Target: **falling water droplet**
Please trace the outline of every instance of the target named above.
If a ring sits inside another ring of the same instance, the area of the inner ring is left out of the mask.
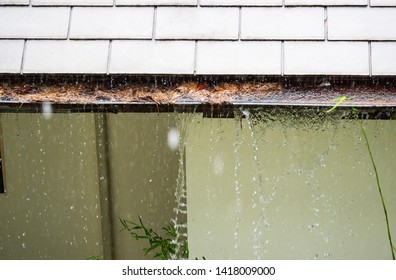
[[[179,143],[180,133],[176,128],[172,128],[168,131],[167,138],[167,142],[168,146],[172,151],[176,151],[178,149]]]
[[[214,173],[218,175],[222,174],[224,170],[224,161],[221,157],[217,155],[214,160],[214,164],[213,169],[214,167]]]
[[[247,118],[249,118],[250,112],[249,110],[245,109],[241,109],[241,113]]]
[[[51,102],[47,101],[44,101],[42,104],[42,111],[44,119],[48,120],[52,117],[53,111],[53,110]]]

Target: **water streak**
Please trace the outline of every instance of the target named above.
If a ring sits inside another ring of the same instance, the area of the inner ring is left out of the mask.
[[[253,236],[254,242],[254,254],[258,259],[262,259],[264,254],[266,254],[267,250],[268,241],[263,241],[264,227],[268,227],[269,223],[266,214],[266,208],[268,203],[265,194],[263,180],[263,171],[262,164],[259,157],[258,141],[258,137],[255,132],[253,126],[251,119],[251,114],[248,114],[246,119],[247,119],[248,126],[252,142],[253,152],[253,159],[256,170],[257,178],[253,176],[252,180],[257,183],[257,189],[253,192],[252,207],[256,208],[258,203],[260,207],[259,209],[260,213],[258,221],[253,223],[255,227]],[[265,129],[260,132],[264,133]]]
[[[188,134],[188,130],[191,122],[193,118],[193,114],[183,113],[177,113],[176,118],[177,128],[180,133],[179,146],[179,162],[178,175],[176,183],[175,195],[176,203],[176,207],[174,208],[175,216],[172,221],[176,234],[172,241],[173,244],[175,244],[175,253],[171,255],[171,259],[182,259],[186,257],[183,251],[183,246],[187,244],[187,199],[186,176],[186,170],[185,157],[187,140]]]
[[[240,130],[242,129],[241,124],[242,117],[237,110],[235,113],[235,140],[233,145],[235,158],[234,172],[235,182],[236,204],[236,221],[234,237],[234,247],[236,251],[240,247],[239,229],[241,222],[241,189],[244,187],[240,181],[240,169],[241,163],[239,153],[240,155],[240,147],[243,145],[244,139],[240,137]]]

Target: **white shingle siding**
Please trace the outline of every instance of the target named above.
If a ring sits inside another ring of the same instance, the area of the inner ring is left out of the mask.
[[[70,8],[40,8],[18,7],[4,7],[0,9],[0,38],[67,38],[70,11]]]
[[[191,41],[113,41],[112,43],[109,73],[122,73],[145,74],[193,74],[194,68],[194,62],[195,42]]]
[[[396,40],[396,9],[380,8],[328,8],[328,39],[331,40]]]
[[[392,42],[374,42],[371,44],[372,56],[372,75],[396,75],[396,43]]]
[[[29,0],[0,0],[0,5],[29,5]]]
[[[7,73],[45,73],[122,73],[145,74],[188,74],[289,75],[396,75],[396,0],[195,0],[0,0],[0,72]]]
[[[345,6],[349,5],[354,6],[365,6],[368,4],[368,0],[285,0],[285,5],[288,6]]]
[[[37,41],[29,41],[26,43],[23,69],[23,73],[106,73],[108,55],[109,43],[108,41],[73,41],[53,40],[49,41],[43,40]]]
[[[370,5],[375,7],[376,6],[396,6],[396,0],[371,0],[370,3]]]
[[[207,41],[205,42],[198,42],[197,51],[197,63],[196,74],[250,74],[254,75],[257,74],[264,75],[262,74],[281,75],[281,42],[250,42],[240,41],[236,42],[216,41]]]
[[[124,39],[137,38],[152,38],[152,33],[154,8],[97,8],[88,7],[84,8],[73,8],[70,30],[70,39],[115,39],[120,38]]]
[[[315,40],[324,39],[325,35],[324,28],[324,8],[242,8],[241,31],[241,38],[251,40],[261,39],[266,40],[278,39],[279,40]]]
[[[203,6],[282,6],[282,0],[200,0],[200,5]]]
[[[46,6],[112,6],[113,4],[113,0],[32,0],[32,5],[35,6],[41,6],[39,5]]]
[[[238,39],[239,21],[239,9],[235,8],[157,8],[156,31],[156,39],[225,39],[227,40]]]
[[[24,40],[0,40],[0,73],[19,73],[21,69],[22,56],[23,52]]]
[[[198,0],[116,0],[116,5],[121,5],[146,6],[196,6]]]
[[[284,73],[288,75],[316,75],[320,74],[343,75],[369,75],[369,48],[367,42],[289,42],[285,42],[284,51]]]

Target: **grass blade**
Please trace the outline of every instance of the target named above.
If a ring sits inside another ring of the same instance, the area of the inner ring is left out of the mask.
[[[336,104],[331,108],[325,111],[327,113],[329,113],[336,109],[340,104],[346,100],[346,96],[344,96],[334,99],[337,100]]]
[[[358,117],[356,110],[353,111],[359,124],[360,128],[365,140],[366,145],[371,161],[375,174],[377,186],[381,200],[382,205],[386,221],[388,238],[391,250],[392,258],[394,261],[395,259],[395,252],[392,240],[389,221],[387,210],[383,195],[378,173],[376,165],[371,149],[370,144],[361,120]]]

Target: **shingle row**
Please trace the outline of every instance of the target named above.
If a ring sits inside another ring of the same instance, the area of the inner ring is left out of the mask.
[[[370,5],[390,6],[378,8],[360,7],[368,4],[368,0],[284,0],[285,5],[299,5],[303,7],[278,7],[278,0],[199,0],[201,7],[176,7],[181,6],[197,5],[197,0],[133,0],[73,0],[69,1],[23,0],[0,0],[0,12],[0,73],[122,73],[145,74],[195,74],[284,75],[317,75],[321,74],[348,75],[396,75],[396,16],[396,0],[370,0]],[[10,6],[33,4],[34,7],[20,7]],[[119,7],[106,7],[115,4]],[[166,4],[173,7],[162,7]]]
[[[329,42],[307,41],[289,42],[269,41],[169,41],[125,40],[108,41],[104,40],[76,41],[66,40],[27,40],[0,40],[0,73],[122,73],[145,74],[203,74],[276,75],[316,75],[320,74],[337,75],[396,75],[396,64],[388,61],[396,61],[396,42]]]
[[[190,8],[173,8],[169,7],[157,8],[155,13],[153,7],[125,7],[121,8],[89,7],[77,7],[73,8],[63,7],[52,8],[48,7],[35,8],[23,7],[2,7],[0,11],[0,38],[5,39],[118,39],[153,39],[164,40],[180,39],[185,40],[322,40],[396,40],[396,8],[327,8],[327,25],[325,24],[326,14],[324,8],[320,7],[290,8],[275,7],[263,8]]]
[[[366,0],[284,0],[284,4],[282,0],[200,0],[199,5],[204,6],[283,6],[281,5],[290,6],[349,6],[347,5],[356,6],[364,6],[368,5],[373,6],[396,6],[396,0],[371,0],[370,3]],[[198,0],[114,0],[37,0],[0,0],[0,5],[27,5],[31,4],[34,6],[113,6],[114,4],[120,6],[197,6],[198,4]]]

